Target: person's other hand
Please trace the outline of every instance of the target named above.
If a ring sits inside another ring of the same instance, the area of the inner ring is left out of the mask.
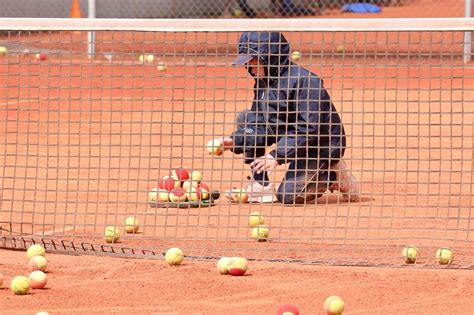
[[[277,161],[272,155],[268,154],[266,155],[258,158],[253,161],[250,165],[256,172],[258,174],[262,173],[264,171],[273,171],[278,166],[278,162]]]

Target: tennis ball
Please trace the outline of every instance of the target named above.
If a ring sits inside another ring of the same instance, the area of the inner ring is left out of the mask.
[[[185,181],[184,180],[182,187],[183,189],[187,191],[191,189],[189,188],[195,187],[193,188],[197,188],[197,187],[199,183],[196,181],[194,181],[190,179],[189,179]]]
[[[6,47],[2,46],[0,46],[0,55],[4,55],[8,53],[8,49]]]
[[[264,223],[264,217],[258,212],[252,212],[251,214],[250,212],[249,223],[250,227],[252,227],[252,228],[258,225],[263,225]]]
[[[301,53],[298,51],[294,51],[293,53],[292,51],[291,57],[292,61],[298,61],[301,57]]]
[[[244,16],[243,15],[243,11],[241,9],[237,8],[233,10],[233,16],[238,17]]]
[[[190,189],[186,191],[187,199],[190,201],[196,201],[205,200],[209,199],[209,193],[206,189],[198,187],[191,187]]]
[[[29,260],[28,267],[30,272],[32,272],[38,270],[45,272],[47,269],[47,261],[45,257],[41,256],[34,256]]]
[[[439,248],[436,253],[436,258],[437,258],[440,265],[450,265],[454,257],[453,251],[449,248]]]
[[[297,307],[292,305],[287,304],[280,306],[277,310],[277,315],[299,315],[299,311]]]
[[[408,263],[415,263],[417,259],[418,255],[418,250],[416,247],[412,246],[406,246],[402,251],[402,256],[405,258],[405,262]]]
[[[339,53],[344,53],[345,49],[346,48],[342,45],[340,45],[336,47],[336,52]]]
[[[140,225],[138,219],[132,216],[125,218],[125,229],[126,233],[132,234],[133,233],[137,233],[140,227]]]
[[[187,200],[187,196],[186,192],[183,188],[179,187],[171,190],[169,194],[169,200],[172,202],[184,202]]]
[[[223,152],[222,141],[220,140],[215,139],[208,141],[206,147],[209,154],[210,155],[212,155],[221,156]]]
[[[39,53],[35,54],[35,59],[38,61],[43,61],[47,60],[47,55],[44,53]]]
[[[193,181],[198,182],[198,183],[202,181],[203,176],[201,172],[194,170],[196,171],[192,171],[190,175],[190,179]]]
[[[249,197],[247,192],[246,189],[242,188],[240,189],[233,189],[231,195],[232,193],[232,201],[236,202],[237,203],[246,203],[249,201]]]
[[[189,174],[188,170],[183,167],[180,167],[175,170],[173,170],[172,175],[172,177],[179,179],[182,183],[183,182],[189,179]]]
[[[31,245],[27,250],[26,254],[28,259],[32,258],[34,256],[45,256],[45,251],[44,247],[38,244],[33,244],[35,245]]]
[[[172,248],[168,249],[165,255],[165,259],[168,264],[171,265],[179,265],[183,262],[184,258],[184,255],[181,249],[177,248]]]
[[[166,71],[167,67],[166,63],[164,62],[158,62],[157,69],[158,71],[162,71],[162,72]]]
[[[181,181],[177,178],[170,175],[169,176],[165,176],[159,181],[158,185],[160,189],[164,189],[165,190],[170,191],[175,188],[181,187]]]
[[[155,57],[154,56],[154,55],[149,54],[145,55],[141,54],[143,55],[140,55],[138,59],[142,63],[148,62],[149,63],[153,62]]]
[[[29,276],[30,286],[33,289],[42,289],[46,286],[47,282],[47,277],[45,273],[41,271],[37,270],[32,272],[31,272]]]
[[[339,315],[343,313],[344,309],[344,302],[340,297],[336,296],[330,296],[325,300],[324,305],[324,309],[327,313],[327,315]]]
[[[113,226],[108,226],[105,228],[104,235],[104,240],[108,243],[117,243],[120,238],[120,231],[117,227]]]
[[[228,274],[228,265],[231,259],[230,257],[222,257],[217,263],[217,268],[220,273],[221,274],[226,275],[224,274]]]
[[[269,232],[269,228],[267,226],[261,225],[257,225],[256,227],[252,228],[251,234],[253,238],[259,241],[263,241],[267,239],[268,237]]]
[[[228,273],[233,276],[241,276],[245,274],[248,268],[248,260],[242,257],[231,257],[228,263]]]
[[[30,281],[27,277],[23,276],[16,276],[11,282],[11,289],[15,295],[24,295],[28,293],[30,289]]]

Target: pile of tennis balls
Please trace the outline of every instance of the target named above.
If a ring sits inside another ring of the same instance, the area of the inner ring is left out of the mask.
[[[29,272],[29,276],[19,275],[14,277],[11,282],[10,287],[12,291],[15,295],[25,295],[29,293],[30,289],[42,289],[46,287],[47,281],[47,277],[45,273],[47,269],[47,261],[45,257],[45,251],[44,247],[38,244],[35,244],[30,246],[27,250],[26,255],[29,260],[28,265]]]

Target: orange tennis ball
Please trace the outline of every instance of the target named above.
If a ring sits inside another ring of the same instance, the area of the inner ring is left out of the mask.
[[[41,256],[34,256],[29,260],[28,267],[30,272],[32,272],[38,270],[45,272],[47,269],[47,261],[45,257]]]
[[[298,308],[292,305],[288,304],[280,306],[277,310],[277,315],[299,315],[299,311]]]
[[[248,260],[242,257],[233,257],[229,260],[228,265],[228,273],[233,276],[241,276],[245,274],[248,268]]]

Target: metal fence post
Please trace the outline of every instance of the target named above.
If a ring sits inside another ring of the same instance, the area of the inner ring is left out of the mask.
[[[88,44],[87,42],[88,48],[88,55],[90,59],[94,58],[95,52],[95,32],[93,31],[89,31],[87,36]],[[88,18],[91,19],[95,19],[96,15],[96,0],[88,0]]]
[[[464,33],[464,50],[463,59],[464,63],[467,63],[471,61],[472,39],[472,33],[468,31]],[[465,0],[465,17],[469,19],[472,15],[472,0]]]

